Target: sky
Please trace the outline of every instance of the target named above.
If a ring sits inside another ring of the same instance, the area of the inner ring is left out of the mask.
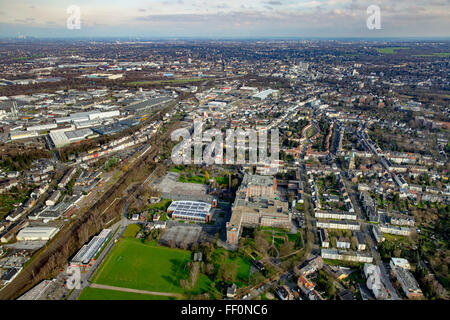
[[[321,37],[325,38],[358,37],[368,38],[393,37],[450,37],[450,0],[212,0],[43,0],[0,0],[0,37],[32,36],[37,37],[121,37],[166,38],[186,37],[199,38],[312,38]],[[381,29],[368,30],[366,22],[369,16],[367,9],[371,4],[380,7]],[[70,15],[66,10],[72,5],[77,5],[80,9],[80,29],[67,29],[67,21]]]

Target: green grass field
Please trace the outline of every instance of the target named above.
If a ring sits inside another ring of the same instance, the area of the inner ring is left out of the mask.
[[[121,237],[124,238],[135,238],[141,227],[137,224],[131,224],[127,226],[127,227],[123,233]]]
[[[398,50],[411,49],[408,47],[389,47],[385,48],[376,48],[377,52],[383,54],[396,54]]]
[[[221,248],[215,250],[213,256],[213,261],[217,261],[216,266],[218,267],[220,260],[224,263],[229,263],[227,262],[235,261],[237,265],[237,273],[236,278],[237,282],[247,282],[249,278],[251,266],[251,263],[250,258],[236,257],[238,258],[229,258],[225,260],[222,259],[221,256],[225,255],[226,250]]]
[[[137,239],[126,238],[121,240],[113,249],[94,277],[93,283],[96,283],[120,287],[161,292],[183,293],[183,289],[180,286],[180,279],[184,279],[188,277],[188,272],[185,268],[186,263],[190,260],[191,253],[189,251],[158,246],[152,243],[143,243]]]
[[[186,177],[186,178],[182,176],[179,177],[178,182],[188,183],[192,183],[203,184],[207,182],[205,178],[204,177],[199,175],[194,175],[196,176]]]
[[[167,211],[167,209],[170,205],[172,201],[171,199],[162,199],[160,202],[153,204],[149,206],[149,209],[157,209],[163,211]]]
[[[435,56],[440,57],[450,57],[450,52],[440,52],[442,53],[437,53],[427,54],[413,55],[416,57],[431,57]]]
[[[78,298],[78,300],[174,300],[174,298],[165,296],[153,295],[142,294],[138,293],[125,292],[88,287],[83,290],[81,294]]]

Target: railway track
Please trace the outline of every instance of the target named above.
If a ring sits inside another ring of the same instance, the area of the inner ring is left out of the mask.
[[[159,153],[161,147],[170,140],[170,134],[172,130],[176,128],[178,123],[174,123],[168,129],[157,142],[153,148],[147,151],[145,156],[138,157],[131,165],[125,173],[113,184],[108,189],[101,197],[79,216],[77,220],[64,226],[60,232],[42,249],[42,252],[37,252],[38,256],[32,258],[32,262],[27,265],[14,280],[5,287],[0,290],[0,300],[8,300],[15,299],[41,281],[51,276],[50,272],[43,274],[39,274],[40,271],[54,254],[62,252],[61,249],[66,243],[76,241],[77,231],[80,227],[88,221],[92,214],[96,214],[98,219],[103,213],[101,209],[107,202],[111,203],[118,196],[117,192],[120,188],[127,180],[133,172],[139,172],[139,169],[148,162],[153,162],[153,158]],[[64,258],[69,259],[74,252]],[[136,189],[140,185],[136,184]]]

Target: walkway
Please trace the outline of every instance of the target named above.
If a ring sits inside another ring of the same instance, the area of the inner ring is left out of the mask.
[[[104,289],[109,290],[119,291],[126,292],[143,294],[152,295],[166,296],[178,298],[182,298],[181,294],[174,293],[158,292],[142,290],[135,289],[129,288],[125,288],[112,286],[93,283],[89,286],[92,288]]]

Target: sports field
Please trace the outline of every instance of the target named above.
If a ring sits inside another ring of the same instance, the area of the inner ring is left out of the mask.
[[[382,54],[396,54],[398,50],[411,49],[408,47],[388,47],[384,48],[376,48],[377,51]]]
[[[193,82],[205,81],[208,79],[200,78],[190,78],[186,79],[179,79],[159,80],[138,81],[130,82],[128,82],[127,85],[132,86],[153,85],[159,85],[168,84],[166,85],[173,84],[181,84]]]
[[[78,299],[79,300],[172,300],[175,298],[164,296],[152,295],[136,293],[116,291],[97,288],[93,288],[87,287],[82,292]]]
[[[180,286],[180,279],[186,279],[188,276],[188,271],[185,267],[190,258],[191,253],[189,251],[159,246],[153,243],[143,243],[138,239],[125,238],[121,240],[113,249],[95,275],[93,279],[94,283],[102,284],[119,287],[161,292],[174,293],[182,293],[183,289]]]

